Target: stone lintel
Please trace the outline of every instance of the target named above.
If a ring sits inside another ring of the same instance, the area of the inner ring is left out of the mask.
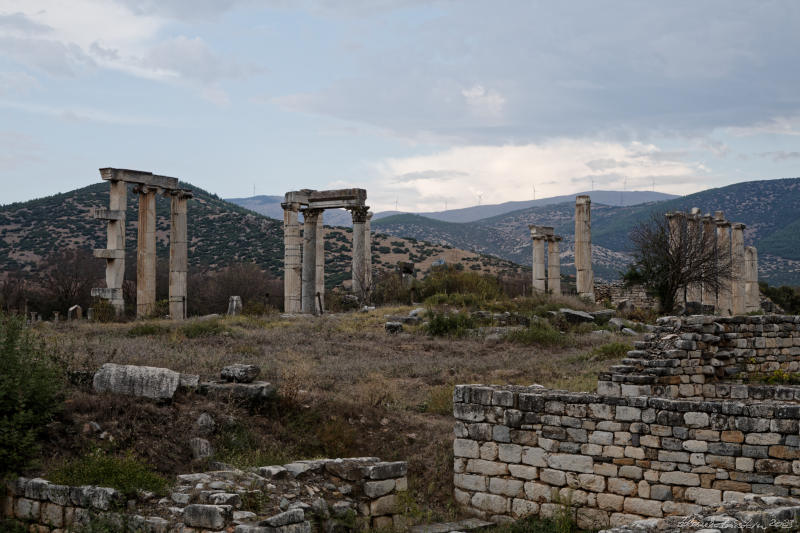
[[[323,201],[311,200],[308,203],[308,207],[312,209],[326,209],[343,208],[345,209],[364,206],[364,200],[356,199],[344,199],[342,200],[321,200]]]
[[[125,259],[125,250],[117,249],[94,249],[93,252],[94,257],[98,258],[109,259]]]
[[[91,288],[91,296],[103,299],[112,300],[121,300],[123,297],[123,292],[122,288]]]
[[[284,204],[296,204],[307,205],[309,198],[309,194],[314,191],[308,189],[304,189],[299,191],[292,191],[285,193],[284,200]],[[285,210],[287,207],[284,207]]]
[[[99,169],[103,180],[120,181],[170,190],[174,190],[179,189],[178,178],[156,175],[150,172],[140,171],[127,169],[105,168]]]
[[[531,238],[541,238],[552,237],[554,234],[554,229],[553,227],[534,225],[528,225],[531,232]]]
[[[355,201],[360,202],[359,205],[363,205],[367,198],[367,194],[365,189],[353,188],[348,189],[331,190],[317,191],[312,191],[309,196],[309,202],[323,202],[340,200],[341,201]]]
[[[119,210],[112,210],[105,208],[99,208],[95,207],[90,210],[90,216],[95,219],[108,220],[125,220],[125,211]]]

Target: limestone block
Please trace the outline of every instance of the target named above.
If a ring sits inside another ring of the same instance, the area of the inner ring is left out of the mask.
[[[685,492],[685,498],[698,504],[698,505],[713,506],[721,504],[722,500],[722,493],[720,490],[695,487],[688,487]]]
[[[517,464],[510,464],[508,468],[511,475],[517,478],[528,480],[532,480],[537,478],[538,474],[538,469],[535,467]]]
[[[616,406],[616,420],[621,421],[637,421],[641,420],[641,409],[635,407],[623,406]]]
[[[195,437],[189,440],[189,445],[192,451],[193,458],[197,460],[207,458],[213,456],[213,449],[211,443],[206,439],[198,437]]]
[[[397,508],[397,494],[388,494],[390,495],[383,496],[375,500],[370,503],[370,512],[372,516],[376,516],[394,514]]]
[[[454,485],[458,488],[466,490],[485,492],[487,489],[487,478],[483,476],[466,474],[454,474]]]
[[[536,502],[551,502],[554,498],[553,493],[557,490],[550,486],[541,483],[533,482],[526,482],[524,486],[525,495],[527,499]]]
[[[225,366],[221,371],[221,379],[228,382],[251,383],[258,377],[261,371],[260,367],[250,364],[242,364],[238,363],[233,365]]]
[[[482,493],[480,492],[473,495],[471,501],[471,505],[477,509],[489,512],[493,514],[504,514],[509,512],[509,500],[503,496],[492,494]]]
[[[504,463],[492,461],[488,461],[479,459],[470,459],[467,464],[467,471],[471,473],[475,473],[484,475],[493,476],[506,475],[508,472],[508,465]]]
[[[477,441],[458,438],[454,440],[453,448],[455,457],[477,458],[480,456],[479,445]]]
[[[490,478],[489,483],[489,493],[515,497],[521,495],[523,487],[523,482],[519,480],[498,478]]]
[[[14,514],[18,519],[25,520],[36,521],[39,519],[40,511],[40,501],[32,500],[25,498],[18,498],[15,502]]]
[[[364,483],[364,494],[370,498],[377,498],[393,491],[396,485],[395,479],[384,479],[386,480],[368,481]]]
[[[775,445],[781,443],[781,435],[777,433],[751,433],[745,436],[745,443],[752,445]]]
[[[704,441],[696,440],[687,440],[682,443],[683,449],[689,452],[696,453],[705,453],[708,449],[708,443]]]
[[[536,447],[523,447],[521,462],[528,465],[539,467],[548,467],[547,458],[547,453],[542,448]]]
[[[41,516],[40,518],[41,522],[51,527],[58,528],[64,526],[64,508],[60,505],[52,503],[44,503],[41,507]]]
[[[516,498],[512,500],[511,511],[512,517],[516,519],[522,518],[528,516],[536,515],[539,510],[539,506],[537,503],[524,499]]]
[[[646,516],[655,517],[663,517],[662,504],[658,501],[630,497],[625,499],[624,506],[624,510],[629,513],[633,513]]]
[[[180,378],[180,373],[164,368],[150,367],[146,366],[120,365],[106,362],[94,376],[93,385],[95,391],[160,399],[171,399],[178,387]]]
[[[521,460],[522,451],[522,447],[518,445],[514,444],[508,444],[504,443],[499,445],[498,450],[498,456],[500,461],[508,463],[519,463]]]
[[[660,482],[664,484],[671,485],[696,486],[700,486],[700,479],[698,474],[678,471],[672,471],[670,472],[663,472],[660,477]]]
[[[576,521],[579,528],[591,530],[607,527],[610,522],[608,513],[602,510],[584,507],[577,509],[576,516]]]
[[[595,492],[603,492],[605,489],[605,478],[601,476],[592,474],[580,474],[578,478],[581,488],[587,490]]]
[[[622,511],[625,497],[617,494],[602,493],[597,495],[597,506],[601,509],[612,511]]]
[[[498,456],[498,444],[494,442],[490,441],[491,442],[486,442],[480,445],[479,454],[479,458],[485,460],[492,461],[497,460]]]
[[[604,431],[593,431],[588,438],[588,442],[590,443],[602,445],[609,445],[613,444],[613,433]]]
[[[554,469],[587,473],[593,473],[594,469],[593,468],[594,462],[592,458],[587,456],[568,454],[551,454],[547,459],[548,466]]]
[[[183,520],[188,526],[216,530],[222,529],[225,526],[226,520],[230,518],[231,510],[229,506],[190,504],[184,508],[183,515]],[[303,510],[298,510],[301,514]]]
[[[637,492],[637,485],[633,481],[626,479],[612,478],[607,480],[608,491],[614,494],[619,494],[625,496],[629,496]]]
[[[642,519],[642,516],[633,514],[623,513],[613,513],[610,518],[610,526],[613,527],[625,526],[632,523]]]
[[[684,414],[684,420],[687,426],[691,428],[700,428],[708,426],[709,422],[709,417],[707,413],[699,412],[688,412]]]
[[[566,474],[562,471],[558,470],[546,469],[542,469],[539,474],[539,479],[543,482],[555,486],[564,486],[566,483]]]

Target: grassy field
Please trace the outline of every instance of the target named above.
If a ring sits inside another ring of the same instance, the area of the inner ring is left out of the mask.
[[[220,368],[231,363],[253,363],[263,368],[261,378],[277,385],[280,397],[274,404],[254,412],[232,404],[214,402],[193,393],[179,394],[171,404],[92,394],[87,386],[72,385],[58,420],[48,428],[49,439],[35,473],[47,474],[63,471],[65,463],[90,453],[133,454],[166,476],[204,469],[208,465],[192,461],[188,443],[196,418],[205,411],[213,416],[219,428],[211,439],[218,459],[241,467],[282,463],[301,458],[369,455],[409,462],[410,495],[405,505],[410,517],[422,520],[453,518],[458,515],[452,500],[452,386],[458,383],[535,384],[575,391],[593,391],[597,373],[623,356],[631,339],[592,333],[590,327],[554,328],[543,335],[520,335],[511,340],[489,341],[479,337],[431,337],[418,325],[394,336],[384,331],[385,315],[408,314],[410,306],[334,315],[282,318],[278,313],[268,316],[194,319],[181,323],[154,321],[114,324],[39,324],[36,328],[71,370],[93,372],[105,362],[166,367],[181,372],[199,374],[202,380],[218,379]],[[100,432],[90,426],[89,421],[98,423]]]

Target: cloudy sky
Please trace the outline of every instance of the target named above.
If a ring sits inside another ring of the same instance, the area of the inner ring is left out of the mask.
[[[372,208],[422,211],[505,201],[565,194],[591,189],[649,189],[680,194],[740,181],[800,176],[800,1],[642,1],[297,0],[0,0],[0,203],[25,200],[99,182],[99,166],[140,169],[180,178],[224,197],[277,194],[297,188],[366,187]]]

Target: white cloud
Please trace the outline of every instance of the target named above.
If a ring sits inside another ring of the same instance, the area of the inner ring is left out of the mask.
[[[494,90],[485,88],[483,85],[477,84],[469,88],[461,90],[461,93],[471,112],[481,117],[492,118],[494,119],[502,117],[506,101],[502,94]]]
[[[539,144],[492,146],[461,146],[427,155],[387,159],[376,164],[374,169],[379,177],[368,186],[373,209],[394,209],[394,199],[399,196],[401,208],[412,212],[441,209],[441,199],[447,199],[450,208],[463,207],[476,204],[480,195],[482,203],[497,203],[515,199],[529,199],[534,184],[537,197],[555,196],[590,189],[593,181],[596,189],[650,189],[655,179],[659,191],[680,194],[688,194],[687,184],[706,174],[706,169],[699,164],[686,162],[678,154],[665,152],[653,145],[634,142],[629,144],[581,140],[560,139]]]

